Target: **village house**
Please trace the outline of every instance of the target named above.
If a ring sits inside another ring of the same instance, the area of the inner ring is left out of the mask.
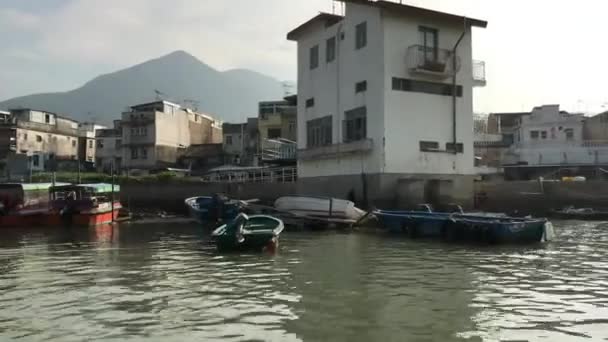
[[[56,161],[68,160],[77,162],[78,158],[80,132],[78,128],[78,122],[47,111],[21,108],[10,110],[10,119],[0,122],[0,159],[8,159],[23,156],[28,158],[29,169],[33,171],[44,171],[56,167]]]
[[[226,123],[223,126],[223,148],[225,156],[225,164],[232,165],[248,166],[257,165],[258,159],[260,140],[260,136],[258,128],[258,118],[248,118],[246,123],[240,123],[236,124]]]
[[[179,159],[190,145],[222,143],[222,123],[208,115],[199,113],[171,102],[158,100],[154,102],[132,106],[131,111],[123,113],[121,122],[122,132],[122,155],[121,159],[123,168],[145,170],[155,170],[175,166]]]
[[[114,120],[113,124],[113,128],[99,129],[95,131],[96,147],[96,158],[95,164],[98,172],[110,172],[112,169],[117,170],[122,170],[122,137],[121,120]]]
[[[392,202],[396,198],[404,205],[426,202],[456,201],[465,205],[472,204],[474,174],[473,127],[473,87],[485,85],[484,62],[474,62],[472,56],[472,27],[486,28],[485,21],[387,1],[345,0],[345,16],[321,13],[290,32],[287,38],[298,43],[298,99],[297,103],[298,177],[302,192],[334,195],[344,198],[351,190],[360,198],[377,202]]]

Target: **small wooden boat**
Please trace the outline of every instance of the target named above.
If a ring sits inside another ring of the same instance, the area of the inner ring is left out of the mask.
[[[494,244],[501,243],[535,243],[552,240],[554,234],[552,224],[545,219],[514,218],[505,216],[501,214],[496,216],[482,215],[482,216],[466,214],[416,211],[377,211],[373,213],[385,228],[394,233],[401,232],[413,238],[433,238],[451,241],[474,241]]]
[[[239,214],[241,207],[241,202],[228,199],[221,195],[217,194],[213,196],[201,196],[189,198],[185,200],[185,203],[188,208],[190,216],[199,223],[203,224],[210,223],[216,223],[222,221],[231,221]]]
[[[598,210],[591,208],[580,208],[568,207],[561,209],[552,211],[551,216],[558,219],[571,220],[597,220],[599,221],[608,220],[608,211],[604,210]]]
[[[49,190],[54,185],[51,183],[4,183],[0,185],[0,227],[9,227],[38,226],[46,224],[47,215],[49,214],[50,204]],[[68,183],[56,183],[56,185],[68,185]]]
[[[279,236],[284,229],[284,225],[282,221],[271,216],[260,215],[248,216],[245,214],[241,214],[231,222],[223,225],[216,229],[212,234],[213,239],[219,251],[244,251],[248,250],[259,251],[265,250],[274,251],[278,248]]]
[[[114,222],[123,206],[118,199],[118,195],[121,186],[103,183],[97,184],[86,184],[55,186],[50,189],[51,207],[48,217],[47,223],[51,225],[64,225],[95,226]]]
[[[274,205],[277,210],[303,216],[341,219],[352,220],[356,221],[365,215],[365,211],[356,208],[353,202],[345,200],[333,198],[298,196],[287,196],[279,198],[275,201]]]

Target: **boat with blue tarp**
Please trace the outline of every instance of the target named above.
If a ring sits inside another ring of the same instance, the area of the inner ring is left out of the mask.
[[[185,200],[185,203],[188,208],[190,216],[199,223],[204,224],[210,223],[225,222],[231,221],[237,217],[241,211],[242,205],[241,201],[232,200],[220,194],[215,194],[212,196],[201,196],[189,198]]]
[[[485,215],[442,212],[418,211],[386,211],[378,210],[373,213],[384,228],[393,233],[403,233],[413,238],[432,238],[450,241],[471,241],[495,244],[502,243],[533,243],[551,240],[554,236],[552,224],[546,219],[526,218],[519,218],[509,217],[503,214]]]

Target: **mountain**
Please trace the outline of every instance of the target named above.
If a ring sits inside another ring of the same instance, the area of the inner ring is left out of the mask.
[[[177,51],[159,58],[151,60],[120,71],[99,76],[76,89],[65,92],[36,94],[19,97],[0,102],[0,109],[7,109],[23,107],[44,110],[61,114],[82,121],[94,121],[110,125],[128,106],[154,101],[156,89],[166,94],[166,100],[183,104],[184,99],[198,101],[198,109],[226,122],[242,122],[248,116],[257,116],[257,105],[258,101],[281,99],[283,94],[281,82],[272,78],[250,70],[238,69],[221,72],[213,69],[185,51]]]

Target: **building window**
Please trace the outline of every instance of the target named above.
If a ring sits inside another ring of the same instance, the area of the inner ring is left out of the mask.
[[[99,149],[103,149],[104,147],[104,141],[103,139],[99,139],[98,141],[97,139],[97,148]]]
[[[34,155],[33,154],[32,159],[33,166],[38,167],[40,164],[40,156],[38,155]]]
[[[132,136],[136,136],[138,131],[137,132],[137,128],[133,128],[135,127],[131,128],[131,134]]]
[[[335,60],[336,56],[336,38],[335,36],[328,39],[327,38],[326,45],[326,62],[329,63]]]
[[[288,127],[289,132],[292,133],[295,131],[296,127],[296,123],[294,122],[289,122]]]
[[[147,127],[140,127],[139,130],[139,135],[142,136],[147,136]]]
[[[448,152],[464,153],[463,143],[456,143],[456,151],[454,148],[454,143],[446,143],[446,149]]]
[[[393,90],[424,93],[429,94],[448,96],[452,96],[453,92],[453,86],[450,84],[441,83],[425,81],[422,81],[393,77],[392,82],[392,86]],[[457,85],[456,90],[456,97],[462,97],[463,92],[463,88],[461,85]]]
[[[435,151],[439,150],[439,143],[434,141],[420,141],[419,143],[420,151],[424,151],[422,152],[429,151]]]
[[[530,131],[530,135],[531,139],[534,139],[535,140],[539,138],[539,131]]]
[[[363,23],[356,25],[356,48],[357,50],[362,48],[366,46],[367,44],[367,26],[366,22],[363,22]]]
[[[147,150],[146,148],[142,148],[141,151],[141,159],[147,159],[148,157]]]
[[[344,142],[349,142],[362,140],[366,138],[366,113],[367,115],[366,107],[361,107],[345,112],[344,129],[345,134],[344,137]]]
[[[319,47],[317,44],[310,49],[310,68],[311,70],[317,68],[319,64]]]
[[[225,138],[225,141],[226,145],[231,145],[233,144],[233,140],[231,135],[227,135]]]
[[[134,160],[138,159],[138,149],[136,148],[131,148],[131,159]]]
[[[38,135],[36,135],[36,141],[38,142],[42,142],[42,136]]]
[[[49,114],[45,114],[45,123],[50,124],[50,116]]]
[[[76,140],[72,140],[72,147],[76,147]]]
[[[425,62],[432,62],[437,61],[438,57],[438,30],[433,28],[426,27],[420,26],[419,29],[420,39],[420,43],[422,47],[424,54],[424,58]]]
[[[122,140],[121,139],[117,139],[115,142],[115,148],[118,149],[120,148],[122,144]]]
[[[574,130],[572,128],[568,128],[564,130],[566,137],[567,140],[573,140],[574,138]]]
[[[268,138],[271,139],[280,138],[281,136],[281,129],[279,128],[270,128],[272,129],[268,129],[267,132]]]
[[[547,139],[547,132],[545,131],[541,131],[541,138],[543,139]]]
[[[325,146],[332,144],[332,130],[333,132],[332,123],[332,116],[327,116],[322,118],[311,120],[307,122],[307,147],[310,148]]]
[[[367,82],[365,81],[360,82],[356,83],[355,87],[355,91],[356,93],[365,92],[367,89]]]
[[[93,140],[89,140],[88,142],[88,146],[89,148],[93,148]]]
[[[24,133],[23,136],[23,140],[27,140],[28,138],[28,137],[27,133]]]
[[[315,99],[313,98],[309,98],[311,99],[307,99],[305,103],[307,109],[308,108],[314,107],[315,103]]]

